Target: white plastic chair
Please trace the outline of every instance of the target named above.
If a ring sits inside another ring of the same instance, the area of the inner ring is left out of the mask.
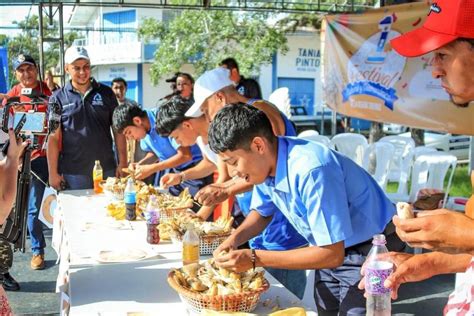
[[[291,117],[291,106],[289,94],[289,89],[286,87],[281,87],[272,92],[268,99],[271,103],[275,105],[283,114],[285,114],[288,119],[292,118]]]
[[[343,133],[334,136],[331,140],[331,143],[337,151],[344,155],[348,157],[355,162],[360,166],[362,166],[362,162],[364,155],[364,153],[368,145],[367,139],[363,136],[359,134],[351,133]]]
[[[317,309],[314,298],[314,287],[315,271],[313,270],[306,270],[307,279],[306,284],[304,295],[302,299],[303,306],[308,308],[312,310],[317,310]]]
[[[397,195],[404,195],[408,193],[407,187],[411,169],[413,164],[413,151],[415,147],[415,143],[413,139],[409,137],[395,136],[385,136],[378,141],[381,142],[387,142],[391,144],[395,147],[395,151],[390,164],[390,170],[388,176],[388,181],[398,182],[398,186]]]
[[[414,160],[415,160],[420,156],[424,154],[428,154],[431,153],[436,152],[438,151],[434,148],[425,146],[417,146],[419,147],[415,147],[413,152],[414,154]]]
[[[443,202],[443,207],[445,207],[447,201],[447,197],[451,186],[454,173],[457,164],[457,160],[456,156],[442,152],[433,152],[419,156],[415,161],[412,172],[410,193],[403,195],[389,195],[390,199],[394,202],[402,201],[411,203],[415,201],[419,190],[424,188],[437,189],[445,191],[445,196]],[[450,167],[451,170],[446,188],[444,185],[444,180]]]
[[[306,133],[305,134],[306,130],[298,135],[299,138],[302,138],[308,140],[314,141],[322,144],[330,148],[330,149],[334,149],[333,145],[331,144],[330,140],[327,136],[315,134],[313,133]]]
[[[309,138],[316,135],[319,135],[319,132],[315,130],[304,130],[306,131],[302,131],[299,135],[298,133],[298,137],[310,139]]]
[[[387,185],[388,180],[388,176],[391,159],[395,151],[395,147],[391,143],[385,142],[375,142],[377,143],[370,144],[365,151],[362,166],[365,170],[369,172],[383,190],[385,190]],[[375,164],[375,170],[372,172],[370,165],[374,158]]]

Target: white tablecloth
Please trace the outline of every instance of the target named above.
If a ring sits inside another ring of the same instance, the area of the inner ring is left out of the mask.
[[[167,283],[167,275],[171,267],[181,267],[181,248],[170,242],[162,242],[158,245],[149,245],[146,241],[146,224],[142,221],[120,221],[119,223],[106,215],[106,205],[111,201],[104,195],[94,195],[89,189],[79,191],[67,191],[59,194],[53,236],[53,245],[61,260],[57,284],[57,288],[63,288],[70,295],[70,315],[124,315],[128,312],[144,312],[162,315],[188,315],[185,306],[181,302],[178,295]],[[268,313],[277,305],[282,308],[301,306],[302,302],[266,272],[266,277],[272,285],[262,297],[261,302],[267,299],[272,301],[265,307],[260,302],[255,313]],[[126,249],[141,249],[148,254],[146,260],[136,262],[103,264],[97,261],[99,251]]]

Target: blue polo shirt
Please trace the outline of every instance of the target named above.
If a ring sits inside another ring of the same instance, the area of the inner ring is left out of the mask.
[[[100,160],[101,165],[105,171],[115,170],[116,163],[112,146],[113,142],[111,128],[113,111],[118,104],[115,96],[111,88],[95,81],[91,78],[91,89],[83,96],[73,88],[70,81],[63,88],[56,90],[50,100],[55,101],[59,103],[62,109],[61,119],[62,139],[61,150],[58,169],[60,173],[75,175],[87,175],[91,176],[95,160]]]
[[[343,240],[346,248],[371,239],[373,235],[383,231],[395,213],[395,207],[385,195],[383,191],[368,173],[348,158],[317,143],[293,137],[278,137],[278,152],[275,177],[269,177],[262,183],[255,186],[252,199],[252,209],[256,209],[262,216],[269,216],[275,213],[276,207],[284,214],[300,234],[306,238],[311,245],[322,246],[334,244]]]
[[[166,137],[160,136],[157,132],[155,128],[156,122],[156,110],[144,110],[147,114],[151,127],[144,139],[140,140],[140,146],[143,151],[149,152],[153,152],[157,156],[160,161],[164,161],[177,154],[177,150],[180,146],[175,140],[170,137]],[[192,161],[187,162],[174,168],[180,170],[185,169],[192,164],[202,160],[202,155],[200,150],[197,145],[190,146],[192,157]]]
[[[298,248],[308,244],[307,240],[299,234],[282,213],[275,207],[276,211],[273,216],[272,220],[260,234],[250,240],[249,241],[249,246],[253,249],[278,250],[286,250]],[[252,198],[252,190],[235,196],[242,212],[246,217],[252,208],[250,206]],[[281,112],[281,116],[285,124],[285,136],[297,136],[294,127],[285,115]],[[258,107],[258,103],[267,103],[267,101],[261,100],[249,100],[248,104]]]

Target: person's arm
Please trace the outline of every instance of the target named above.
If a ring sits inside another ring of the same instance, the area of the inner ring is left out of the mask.
[[[142,179],[146,178],[152,174],[162,170],[173,168],[192,160],[192,155],[189,147],[179,147],[176,154],[169,158],[155,163],[146,165],[140,164],[136,168],[135,177],[138,179]]]
[[[435,275],[464,272],[470,263],[472,256],[469,254],[461,254],[453,255],[440,252],[434,252],[415,255],[411,254],[391,252],[389,253],[380,255],[379,258],[383,260],[387,260],[391,262],[395,265],[395,271],[384,281],[384,287],[392,289],[392,298],[395,299],[398,297],[398,289],[401,284],[411,282],[416,282],[428,279]],[[365,289],[365,280],[363,277],[359,284],[360,289]],[[364,276],[365,266],[363,266],[362,273]]]
[[[17,139],[13,130],[9,130],[9,138],[10,144],[7,152],[7,156],[0,162],[0,224],[3,224],[10,213],[16,196],[17,186],[17,181],[19,160],[24,148],[26,147],[27,143],[20,140],[22,139]]]
[[[255,250],[256,258],[255,267],[267,267],[285,269],[328,269],[338,267],[343,263],[344,255],[344,242],[342,241],[335,244],[319,247],[315,246],[307,247],[284,251]],[[218,266],[237,272],[242,272],[252,268],[253,266],[251,258],[252,250],[247,249],[243,250],[235,250],[225,254],[215,257],[215,261]]]
[[[264,102],[258,102],[253,105],[262,111],[263,111],[270,121],[273,131],[276,136],[281,136],[285,135],[286,127],[280,112],[277,107],[271,104]]]
[[[160,181],[160,187],[167,188],[171,186],[179,184],[183,180],[187,179],[188,180],[198,179],[206,177],[212,174],[216,170],[216,166],[210,161],[204,157],[197,165],[191,168],[187,169],[182,172],[178,174],[172,173],[167,174],[162,177]]]
[[[261,215],[256,211],[252,210],[246,217],[242,223],[213,253],[214,257],[216,257],[223,251],[228,251],[234,249],[241,245],[250,239],[256,236],[262,232],[270,222],[272,218],[272,216],[265,217]]]
[[[464,253],[468,252],[474,254],[474,220],[467,216],[459,212],[441,209],[430,211],[418,212],[416,218],[408,219],[401,219],[397,216],[394,216],[393,221],[397,229],[397,233],[403,241],[409,243],[412,247],[416,247],[453,253]]]
[[[120,133],[118,133],[114,131],[114,137],[118,155],[119,162],[117,167],[116,174],[117,177],[122,177],[126,175],[126,173],[121,169],[127,168],[128,164],[127,159],[127,151],[126,140],[125,136]]]
[[[158,159],[156,155],[152,152],[147,152],[143,158],[136,164],[141,165],[156,163],[155,162],[159,160]]]
[[[61,184],[64,180],[63,176],[59,174],[58,167],[59,158],[60,150],[60,142],[62,135],[61,125],[56,131],[48,136],[47,147],[47,158],[49,177],[49,185],[55,189],[59,191],[61,188]]]

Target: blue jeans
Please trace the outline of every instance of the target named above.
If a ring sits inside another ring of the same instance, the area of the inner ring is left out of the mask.
[[[306,274],[306,270],[290,270],[286,269],[264,268],[268,272],[281,283],[291,292],[300,299],[302,299],[304,295],[307,279]]]
[[[92,170],[90,175],[81,175],[63,174],[64,180],[66,181],[68,190],[75,190],[92,189],[93,185]],[[111,170],[108,170],[104,172],[104,180],[108,177],[114,177],[115,175],[115,169]]]
[[[45,187],[45,185],[34,176],[32,175],[31,179],[28,206],[28,215],[27,224],[30,235],[32,249],[32,253],[35,255],[44,254],[44,249],[46,246],[42,224],[38,218]],[[31,170],[45,182],[47,183],[48,179],[48,169],[46,157],[39,157],[31,161]]]

